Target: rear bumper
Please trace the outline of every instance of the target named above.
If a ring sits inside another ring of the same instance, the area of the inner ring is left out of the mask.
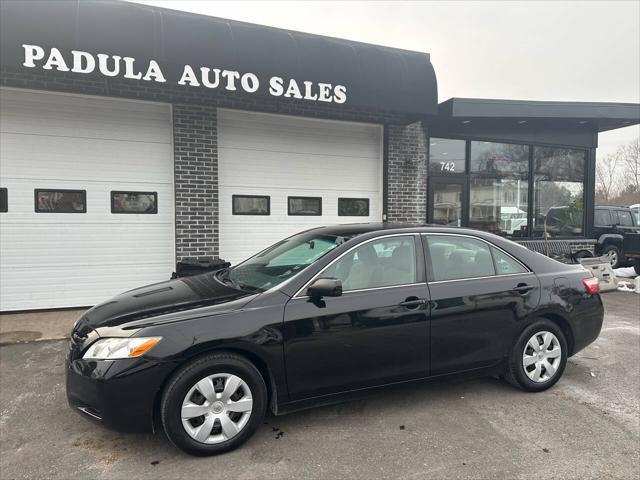
[[[69,405],[75,410],[110,429],[126,432],[147,432],[153,430],[154,403],[166,379],[174,368],[173,364],[149,362],[143,359],[105,361],[66,360],[66,389]]]
[[[604,318],[604,307],[600,295],[585,295],[582,299],[576,306],[571,316],[571,324],[574,340],[572,355],[583,349],[597,339],[601,331]]]

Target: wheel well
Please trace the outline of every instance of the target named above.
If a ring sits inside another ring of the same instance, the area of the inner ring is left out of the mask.
[[[153,432],[161,430],[160,413],[160,406],[163,394],[167,384],[171,378],[178,369],[204,355],[221,352],[232,353],[245,358],[257,368],[265,383],[267,391],[267,403],[274,412],[276,404],[275,402],[276,398],[275,386],[273,378],[266,363],[258,356],[253,353],[246,350],[235,348],[211,348],[211,349],[198,353],[179,365],[168,375],[159,388],[154,398],[153,409]]]
[[[574,339],[572,330],[570,325],[566,319],[559,315],[550,313],[544,314],[539,316],[551,321],[557,325],[563,332],[566,338],[568,346],[568,356],[571,356],[573,354],[574,344]]]

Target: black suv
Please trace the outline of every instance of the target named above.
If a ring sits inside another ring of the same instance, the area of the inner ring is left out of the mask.
[[[603,206],[596,206],[594,220],[594,237],[597,241],[594,253],[598,256],[608,256],[613,268],[616,268],[627,262],[627,257],[624,247],[624,243],[625,235],[640,232],[640,230],[630,209],[625,207]]]

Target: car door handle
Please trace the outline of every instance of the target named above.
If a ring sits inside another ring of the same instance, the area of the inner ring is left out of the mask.
[[[421,299],[417,297],[409,297],[404,301],[399,304],[399,305],[407,308],[408,309],[416,309],[420,307],[421,306],[426,304],[426,300],[425,299]]]
[[[535,288],[534,286],[528,285],[524,283],[521,283],[512,289],[512,291],[522,294],[527,294],[527,293]]]

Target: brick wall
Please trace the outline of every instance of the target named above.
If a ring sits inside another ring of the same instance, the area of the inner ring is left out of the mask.
[[[174,153],[176,226],[176,256],[178,261],[185,257],[194,256],[214,256],[218,254],[218,161],[217,138],[217,112],[215,107],[192,105],[173,105]]]
[[[400,125],[388,125],[387,130],[387,220],[392,222],[425,223],[427,211],[427,143],[428,138],[426,128],[419,122],[404,126]]]
[[[178,260],[187,256],[218,256],[219,236],[216,108],[228,108],[358,122],[385,124],[386,129],[387,191],[387,217],[389,221],[422,223],[426,221],[426,132],[419,123],[406,125],[409,121],[406,115],[382,111],[370,111],[351,108],[345,105],[336,106],[282,98],[264,97],[237,92],[224,94],[202,88],[172,86],[139,81],[106,78],[96,75],[80,75],[60,72],[24,71],[11,71],[4,67],[0,71],[0,86],[106,96],[163,102],[173,104],[175,189],[176,201],[176,256]]]

